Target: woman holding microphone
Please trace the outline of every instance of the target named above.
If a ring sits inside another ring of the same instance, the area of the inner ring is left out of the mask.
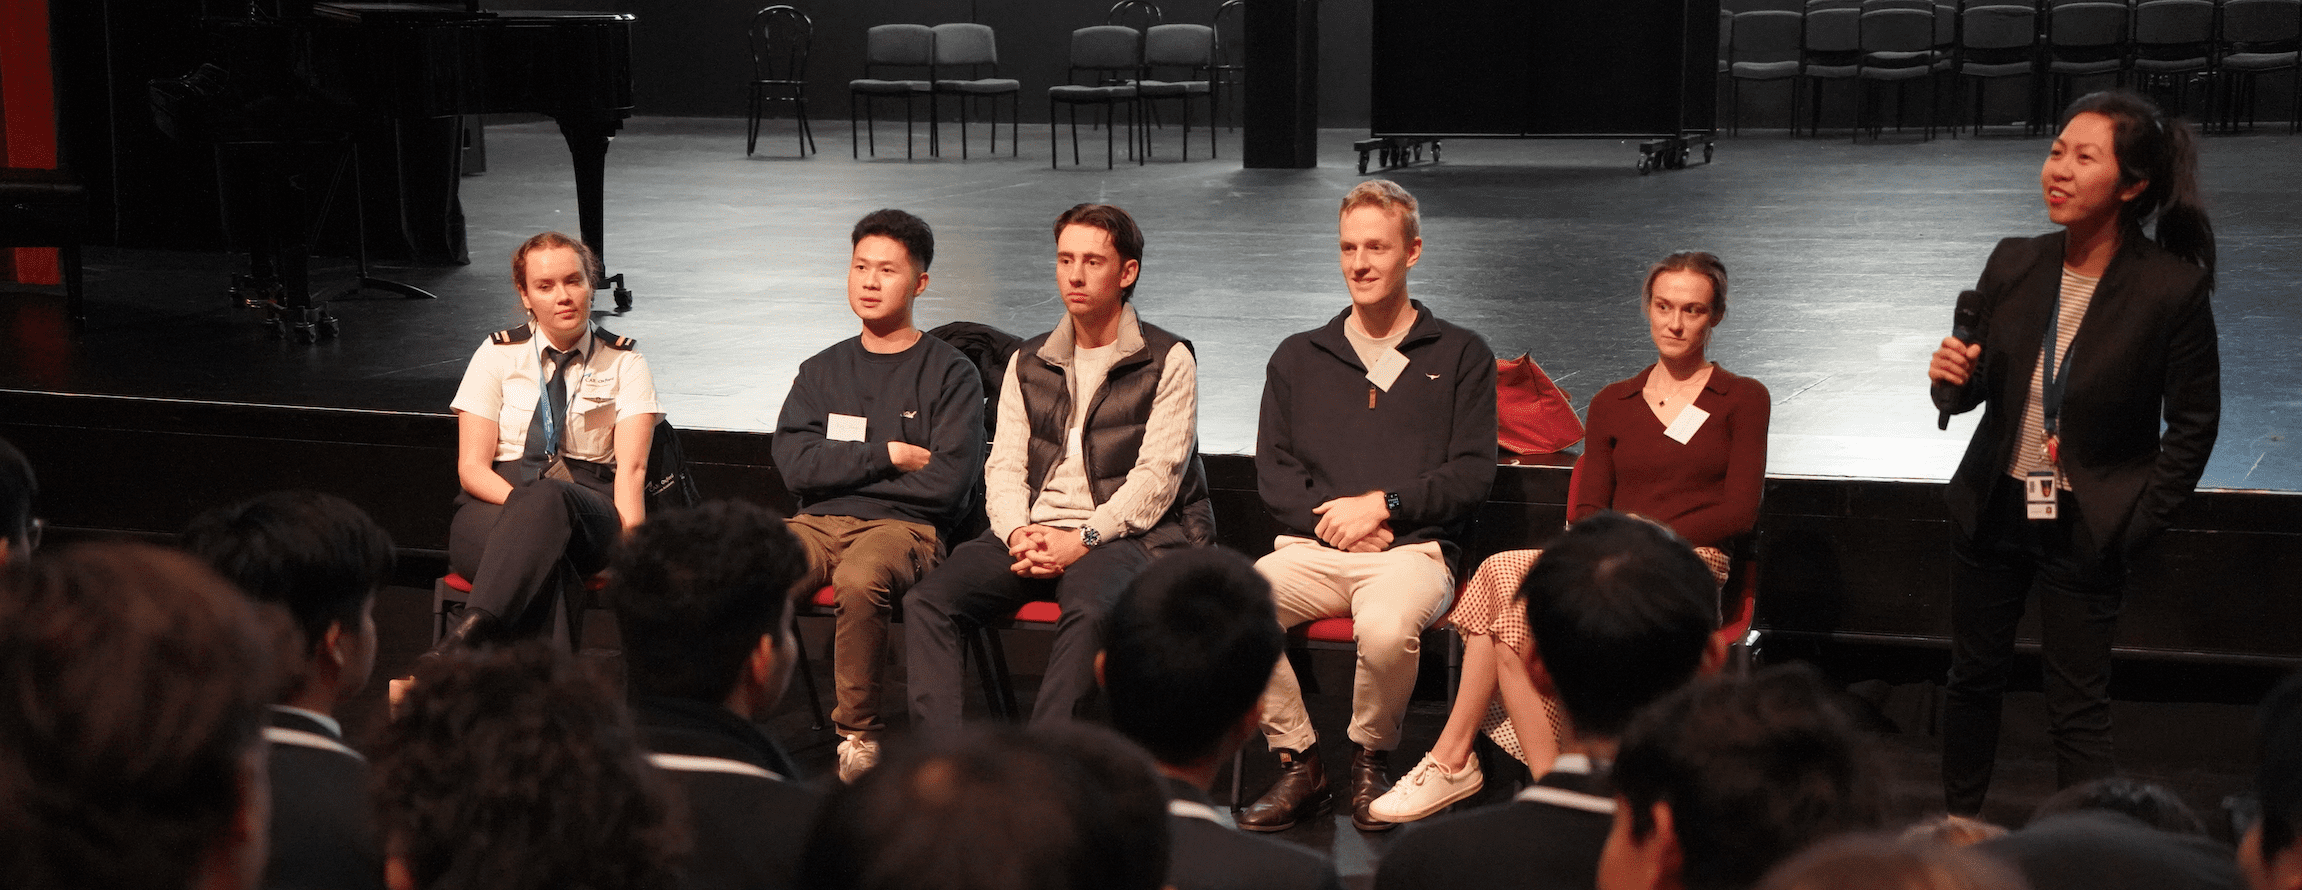
[[[1990,780],[2016,626],[2034,589],[2039,602],[2046,696],[2061,788],[2112,773],[2109,661],[2129,556],[2163,530],[2203,474],[2217,433],[2220,367],[2211,304],[2215,250],[2211,225],[2198,197],[2195,133],[2139,95],[2111,90],[2084,96],[2071,106],[2039,176],[2043,202],[2058,231],[2000,242],[1981,275],[1972,342],[1946,337],[1928,366],[1934,402],[1947,414],[1984,406],[1985,413],[1946,491],[1954,528],[1952,642],[1944,731],[1944,784],[1949,812],[1968,816],[1979,812]]]

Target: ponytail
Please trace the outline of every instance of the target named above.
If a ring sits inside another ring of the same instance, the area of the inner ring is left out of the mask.
[[[2144,192],[2124,205],[2120,218],[2127,237],[2142,238],[2144,226],[2155,222],[2155,240],[2161,247],[2204,270],[2211,288],[2217,263],[2214,233],[2199,190],[2197,169],[2198,139],[2195,129],[2184,120],[2167,117],[2151,100],[2123,89],[2091,93],[2073,102],[2062,118],[2064,125],[2078,114],[2092,112],[2111,119],[2115,134],[2114,148],[2121,168],[2121,185],[2148,180]]]

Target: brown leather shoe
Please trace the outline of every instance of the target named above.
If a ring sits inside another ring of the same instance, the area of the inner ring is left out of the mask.
[[[1374,816],[1370,809],[1372,803],[1389,790],[1391,783],[1387,770],[1389,752],[1369,749],[1354,743],[1349,785],[1352,824],[1361,831],[1385,831],[1396,827],[1397,823],[1386,821]]]
[[[1305,753],[1280,748],[1281,774],[1277,781],[1238,817],[1237,824],[1242,829],[1261,832],[1277,832],[1293,827],[1303,818],[1319,816],[1329,812],[1333,801],[1320,759],[1314,747]]]

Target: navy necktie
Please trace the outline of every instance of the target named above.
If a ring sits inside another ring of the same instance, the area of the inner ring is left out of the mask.
[[[565,432],[567,403],[565,375],[576,354],[575,350],[562,351],[546,347],[543,351],[543,360],[551,369],[550,375],[540,389],[538,401],[529,426],[523,456],[523,479],[531,481],[540,475],[552,456],[560,451]]]

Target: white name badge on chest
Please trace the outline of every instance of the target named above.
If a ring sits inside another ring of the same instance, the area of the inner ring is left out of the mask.
[[[2024,480],[2026,511],[2027,518],[2034,520],[2052,520],[2057,518],[2059,481],[2057,470],[2036,470],[2028,473]]]
[[[1387,392],[1398,377],[1409,364],[1409,359],[1395,348],[1390,348],[1377,358],[1366,374],[1366,379],[1380,390]]]
[[[1688,444],[1711,415],[1708,412],[1690,403],[1682,409],[1671,424],[1665,429],[1665,435],[1681,444]]]
[[[826,438],[835,441],[865,442],[867,433],[867,421],[866,417],[834,413],[828,415]]]

